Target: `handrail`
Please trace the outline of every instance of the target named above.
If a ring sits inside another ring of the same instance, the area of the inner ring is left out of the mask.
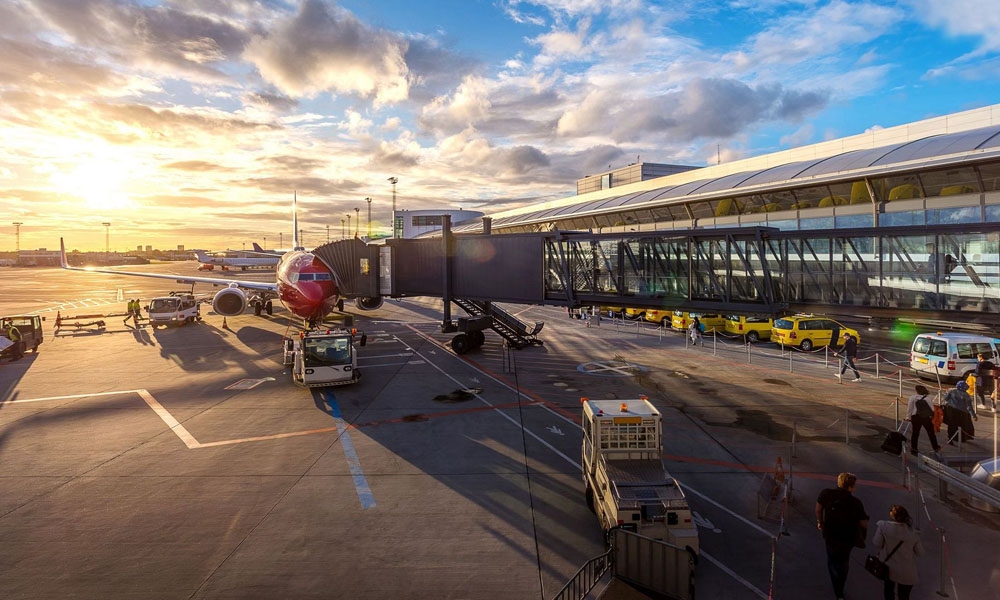
[[[921,454],[918,459],[918,463],[922,470],[931,474],[946,483],[954,486],[963,492],[996,508],[1000,509],[1000,490],[997,490],[978,481],[972,480],[969,476],[925,455]]]
[[[605,553],[587,561],[557,594],[553,596],[553,600],[579,600],[586,597],[604,575],[611,569],[613,562],[613,548],[609,548]]]

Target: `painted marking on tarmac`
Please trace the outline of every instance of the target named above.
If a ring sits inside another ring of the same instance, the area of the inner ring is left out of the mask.
[[[743,585],[757,596],[764,599],[769,599],[768,595],[756,587],[748,581],[727,567],[703,550],[701,550],[698,555],[707,560],[737,581]]]
[[[364,511],[375,507],[375,499],[363,471],[348,430],[348,424],[343,418],[342,414],[333,392],[329,390],[325,390],[318,393],[329,408],[340,435],[340,441],[349,466],[357,493]]]
[[[687,485],[682,485],[685,491],[693,493],[723,511],[737,519],[771,539],[776,538],[775,534],[766,530],[749,520],[722,505]]]
[[[646,368],[636,364],[625,361],[612,360],[610,361],[589,362],[581,364],[577,368],[578,371],[585,374],[603,377],[631,377],[638,373],[646,372]]]

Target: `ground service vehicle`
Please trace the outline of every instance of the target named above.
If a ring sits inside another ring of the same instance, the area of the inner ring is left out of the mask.
[[[152,327],[174,325],[180,325],[201,320],[200,305],[192,293],[171,292],[169,296],[153,298],[146,308],[149,323]]]
[[[582,455],[583,475],[588,506],[597,514],[602,527],[606,532],[617,526],[697,553],[699,549],[697,529],[683,491],[674,478],[670,476],[662,462],[662,420],[659,411],[644,397],[628,400],[583,400],[583,434]]]
[[[283,341],[283,365],[291,367],[293,380],[296,384],[306,387],[323,387],[355,383],[360,379],[361,373],[357,367],[357,352],[354,341],[356,329],[316,329],[309,331],[303,331],[293,336],[285,337]],[[366,345],[366,335],[361,334],[358,344],[362,346]]]
[[[805,351],[811,351],[814,347],[829,346],[835,348],[843,344],[843,333],[849,333],[860,343],[861,339],[858,331],[826,317],[807,314],[800,314],[775,320],[771,332],[771,341],[786,346],[796,346]]]
[[[771,335],[773,320],[767,317],[760,317],[737,315],[726,315],[725,331],[730,334],[744,336],[747,341],[754,343],[762,339],[769,339]]]
[[[939,333],[933,334],[919,334],[912,342],[910,357],[910,368],[918,377],[932,379],[939,378],[943,381],[953,381],[966,378],[976,367],[979,353],[984,353],[988,359],[996,365],[1000,360],[1000,340],[979,335],[959,333]]]
[[[0,337],[9,342],[7,335],[8,327],[12,325],[17,328],[20,335],[19,349],[13,344],[0,344],[0,356],[9,357],[18,357],[22,355],[29,349],[37,353],[39,345],[43,342],[43,333],[41,325],[42,318],[38,316],[9,316],[0,318]]]

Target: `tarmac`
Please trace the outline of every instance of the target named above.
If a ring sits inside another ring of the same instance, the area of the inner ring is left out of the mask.
[[[165,294],[163,281],[35,268],[0,270],[0,312],[46,315],[46,339],[37,353],[0,365],[0,587],[1,598],[552,598],[585,561],[605,551],[597,519],[585,505],[580,468],[579,398],[633,398],[645,393],[663,411],[666,427],[664,459],[697,513],[702,551],[696,576],[698,598],[832,598],[822,541],[815,527],[814,498],[844,470],[859,476],[858,494],[874,521],[887,518],[891,504],[904,504],[916,518],[925,549],[912,598],[1000,598],[1000,519],[953,494],[938,499],[936,480],[879,447],[915,382],[899,365],[871,359],[862,339],[861,383],[836,380],[836,359],[822,351],[806,354],[720,336],[690,348],[681,334],[629,322],[575,320],[557,307],[511,307],[527,320],[544,320],[543,345],[511,351],[490,331],[482,348],[457,357],[440,331],[440,299],[387,300],[382,310],[356,313],[356,326],[369,336],[360,358],[361,383],[319,391],[296,387],[281,364],[280,339],[294,324],[283,309],[268,317],[220,317],[203,305],[204,321],[178,328],[135,329],[109,317],[105,327],[65,327],[52,336],[55,315],[121,313],[127,299]],[[861,568],[868,549],[853,552],[847,598],[880,598],[881,585]],[[947,457],[993,455],[993,415],[980,415],[977,440],[960,448],[945,446]],[[762,481],[782,475],[791,490],[788,503],[761,498]],[[645,598],[634,588],[616,583],[604,598]],[[195,263],[138,268],[193,274]]]

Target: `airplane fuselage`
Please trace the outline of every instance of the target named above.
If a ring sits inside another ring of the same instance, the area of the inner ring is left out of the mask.
[[[297,316],[311,322],[319,321],[332,311],[339,300],[339,291],[332,274],[325,264],[311,253],[297,250],[289,252],[282,256],[276,269],[277,291],[279,299],[288,310]]]

